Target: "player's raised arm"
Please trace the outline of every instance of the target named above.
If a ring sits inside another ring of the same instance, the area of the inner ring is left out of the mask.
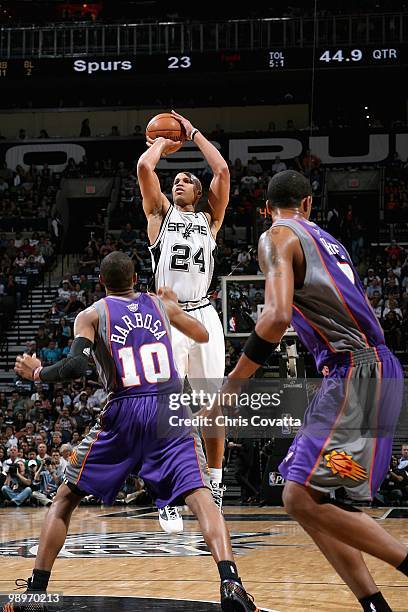
[[[213,178],[210,185],[208,197],[208,202],[204,212],[210,213],[213,233],[216,234],[220,228],[222,224],[229,199],[230,187],[230,175],[228,165],[218,150],[197,128],[194,128],[190,121],[185,118],[174,111],[172,113],[182,124],[186,132],[187,139],[192,140],[202,152],[213,173]]]
[[[248,339],[244,347],[244,351],[229,378],[248,378],[264,363],[277,346],[291,321],[294,289],[294,276],[293,265],[295,249],[299,247],[299,241],[295,235],[290,229],[283,227],[275,227],[265,232],[260,239],[258,249],[259,262],[262,271],[265,275],[265,304],[254,330]]]
[[[95,309],[91,307],[78,314],[75,320],[74,327],[74,340],[67,358],[61,360],[49,366],[42,367],[41,362],[34,354],[33,356],[26,354],[17,357],[15,365],[15,370],[17,374],[26,379],[51,383],[75,379],[85,375],[88,368],[88,362],[95,339],[98,321],[98,315]]]
[[[176,294],[168,287],[161,287],[157,293],[164,305],[171,324],[182,333],[199,343],[204,343],[208,342],[209,336],[207,329],[200,322],[189,315],[178,305]]]
[[[180,148],[183,143],[177,143],[162,137],[159,137],[153,140],[147,139],[148,148],[141,156],[138,161],[137,168],[137,174],[143,200],[143,209],[148,220],[151,215],[162,215],[166,213],[169,203],[167,199],[162,192],[159,180],[157,175],[155,169],[161,157],[167,154],[174,152]]]

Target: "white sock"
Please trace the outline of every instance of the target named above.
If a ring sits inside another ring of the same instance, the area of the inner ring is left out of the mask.
[[[222,468],[209,468],[210,479],[218,484],[221,484],[222,480],[223,472]]]

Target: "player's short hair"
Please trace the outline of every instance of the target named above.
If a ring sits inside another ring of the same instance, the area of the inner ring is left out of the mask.
[[[282,208],[294,208],[300,205],[301,201],[305,198],[312,195],[312,188],[309,180],[302,174],[293,170],[287,170],[274,175],[269,182],[267,192],[267,199],[270,206]]]
[[[188,171],[183,171],[177,174],[181,173],[186,175],[194,186],[196,193],[196,200],[196,204],[201,197],[203,192],[203,190],[201,182],[197,176],[192,173]]]
[[[127,254],[121,251],[113,251],[113,252],[104,257],[101,263],[100,270],[100,275],[107,289],[114,291],[122,291],[128,288],[132,285],[133,277],[135,271],[133,262]]]

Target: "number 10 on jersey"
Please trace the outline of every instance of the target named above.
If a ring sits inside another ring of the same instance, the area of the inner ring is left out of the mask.
[[[133,346],[122,347],[118,352],[118,355],[123,367],[122,383],[124,387],[139,386],[145,382],[151,384],[155,384],[165,382],[169,380],[171,375],[170,361],[166,345],[160,342],[157,343],[145,344],[139,348],[139,359],[143,372],[137,372],[136,360]]]

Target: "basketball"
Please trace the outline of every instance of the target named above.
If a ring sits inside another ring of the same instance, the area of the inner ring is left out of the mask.
[[[175,141],[185,141],[186,137],[185,131],[179,120],[169,113],[161,113],[152,118],[149,122],[146,128],[146,136],[152,139],[159,137],[163,137]]]

